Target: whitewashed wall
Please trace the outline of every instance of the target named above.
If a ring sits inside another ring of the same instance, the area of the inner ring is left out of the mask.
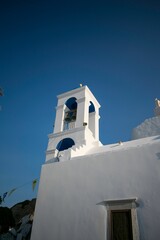
[[[106,227],[107,213],[105,207],[96,204],[108,199],[120,199],[125,198],[138,197],[139,206],[137,209],[140,232],[140,239],[145,240],[159,240],[160,216],[159,200],[160,196],[160,136],[132,141],[127,146],[120,146],[112,145],[108,151],[108,146],[99,147],[93,154],[74,158],[71,160],[64,162],[45,164],[42,167],[39,189],[31,240],[106,240]],[[103,149],[103,151],[99,151],[98,149]]]
[[[132,135],[132,139],[136,139],[141,138],[152,136],[159,135],[160,133],[160,115],[152,118],[147,119],[141,124],[135,128],[133,130]]]

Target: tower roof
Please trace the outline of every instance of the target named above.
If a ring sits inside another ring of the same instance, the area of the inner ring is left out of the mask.
[[[76,94],[76,97],[78,93],[79,97],[81,94],[81,97],[86,97],[86,94],[88,94],[92,100],[93,102],[94,100],[94,104],[96,104],[98,108],[100,108],[100,104],[99,103],[90,90],[87,85],[80,87],[66,92],[58,95],[57,97],[59,100],[67,97],[72,96],[74,97]]]

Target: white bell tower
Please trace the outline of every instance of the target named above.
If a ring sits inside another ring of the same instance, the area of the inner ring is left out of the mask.
[[[99,111],[100,105],[87,86],[84,86],[73,90],[59,95],[58,98],[58,103],[56,109],[56,115],[54,129],[53,133],[49,135],[49,139],[48,146],[46,154],[46,161],[52,162],[69,160],[73,157],[83,155],[89,150],[94,147],[102,145],[99,140]]]

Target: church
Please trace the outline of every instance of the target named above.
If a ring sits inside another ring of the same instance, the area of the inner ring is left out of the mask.
[[[46,158],[45,162],[42,166],[38,193],[33,226],[32,231],[31,240],[136,240],[160,240],[160,209],[159,205],[160,189],[160,101],[156,98],[155,116],[146,120],[140,125],[133,130],[133,140],[126,142],[120,142],[108,145],[103,145],[99,139],[99,111],[100,105],[90,90],[87,86],[82,86],[78,88],[58,95],[58,101],[56,109],[56,115],[53,133],[49,134],[48,146],[46,152]]]

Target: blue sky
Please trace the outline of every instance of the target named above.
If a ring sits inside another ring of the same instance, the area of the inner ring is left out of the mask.
[[[101,105],[100,114],[100,139],[103,144],[108,144],[120,141],[128,141],[131,137],[131,130],[147,118],[153,117],[154,101],[155,97],[160,98],[160,1],[106,1],[74,1],[0,0],[0,85],[4,91],[4,96],[0,98],[1,109],[0,115],[0,194],[20,186],[10,197],[6,197],[4,206],[11,206],[26,199],[31,199],[36,196],[38,185],[33,193],[30,181],[39,178],[41,166],[44,162],[48,139],[47,135],[52,132],[55,115],[55,108],[57,104],[57,95],[78,87],[80,83],[89,87]]]

